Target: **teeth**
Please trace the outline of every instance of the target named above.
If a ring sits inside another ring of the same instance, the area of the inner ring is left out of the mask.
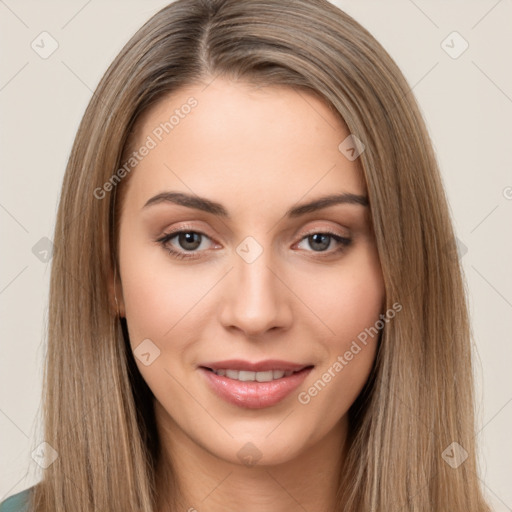
[[[226,376],[229,378],[238,380],[239,371],[226,369]]]
[[[272,381],[273,379],[273,372],[274,371],[270,370],[268,371],[256,372],[255,375],[255,380],[259,382],[265,382]]]
[[[238,378],[238,380],[243,381],[253,381],[255,380],[256,372],[248,371],[239,371]]]
[[[218,376],[225,376],[231,379],[247,382],[255,381],[260,382],[267,382],[289,376],[293,374],[293,371],[272,370],[256,372],[252,371],[241,371],[229,369],[220,369],[218,370],[213,370]]]

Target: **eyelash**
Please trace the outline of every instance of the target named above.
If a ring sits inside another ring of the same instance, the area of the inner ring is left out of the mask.
[[[167,245],[170,241],[177,236],[184,233],[192,233],[200,235],[203,237],[210,238],[204,233],[190,229],[181,229],[179,230],[170,232],[165,234],[156,240],[156,242],[161,244],[164,249],[174,258],[179,260],[196,259],[200,257],[200,253],[194,252],[190,254],[176,250]],[[352,239],[341,236],[328,230],[324,231],[315,230],[304,234],[299,243],[308,238],[316,234],[326,235],[332,238],[341,246],[336,249],[331,251],[306,251],[309,252],[315,252],[321,254],[327,253],[328,257],[343,252],[352,243]]]

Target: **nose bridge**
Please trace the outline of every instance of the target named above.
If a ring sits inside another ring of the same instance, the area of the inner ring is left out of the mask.
[[[246,237],[236,248],[233,258],[234,269],[231,274],[229,290],[223,300],[222,320],[225,326],[235,326],[251,335],[256,335],[274,327],[283,326],[290,320],[290,311],[286,299],[285,287],[275,273],[271,248],[264,248],[254,237]]]

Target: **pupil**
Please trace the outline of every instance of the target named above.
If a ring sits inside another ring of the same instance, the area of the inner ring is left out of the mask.
[[[188,250],[192,250],[197,248],[200,244],[199,238],[199,234],[197,233],[193,233],[189,232],[187,233],[183,233],[179,235],[179,241],[183,248]],[[187,244],[192,244],[192,246],[187,246]],[[194,238],[196,238],[196,240],[194,243]]]
[[[320,244],[320,247],[315,247],[318,249],[324,249],[328,248],[329,244],[330,235],[326,234],[315,234],[310,236],[310,238],[313,242],[311,245],[314,249],[316,244]],[[319,240],[323,239],[323,243]]]

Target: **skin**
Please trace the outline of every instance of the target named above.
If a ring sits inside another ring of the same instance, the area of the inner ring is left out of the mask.
[[[173,461],[181,490],[180,510],[217,511],[235,510],[256,511],[332,510],[346,446],[347,412],[368,378],[376,354],[376,339],[368,343],[307,405],[298,402],[298,393],[311,387],[349,348],[360,332],[377,322],[384,306],[384,284],[369,215],[369,207],[358,204],[338,204],[292,219],[283,217],[288,208],[333,193],[367,194],[359,163],[347,159],[337,147],[350,134],[346,127],[320,99],[309,93],[276,86],[262,88],[220,77],[208,85],[188,86],[158,102],[138,122],[133,146],[140,147],[155,128],[193,95],[199,104],[139,163],[124,184],[119,237],[119,276],[116,293],[121,315],[127,319],[132,349],[148,338],[161,352],[148,367],[136,358],[140,372],[155,396],[156,419],[166,457]],[[248,410],[225,401],[210,390],[197,365],[233,358],[255,361],[279,359],[315,366],[302,385],[275,406]],[[221,203],[231,215],[231,220],[165,201],[143,208],[149,198],[165,191],[191,193]],[[198,259],[176,260],[157,239],[175,228],[202,234],[200,247],[193,249],[177,236],[166,244],[178,251],[199,254]],[[249,264],[235,250],[248,235],[255,239],[264,252]],[[352,240],[341,252],[335,252],[342,245],[328,238],[322,250],[307,235],[312,229],[315,234],[329,231]],[[256,465],[247,465],[237,456],[246,443],[253,443],[260,457]],[[161,511],[167,498],[165,485],[160,489]]]

